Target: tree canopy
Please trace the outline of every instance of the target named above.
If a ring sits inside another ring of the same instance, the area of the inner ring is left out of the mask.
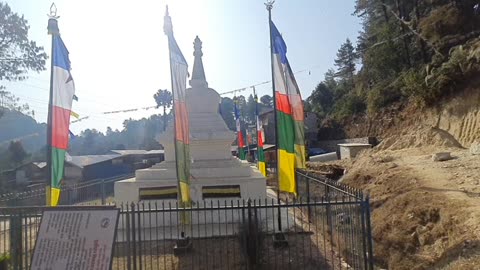
[[[27,158],[28,154],[27,153],[24,149],[21,142],[19,141],[11,141],[9,146],[8,149],[11,160],[16,164],[21,164],[24,159]]]
[[[38,72],[45,70],[45,63],[47,58],[46,54],[41,46],[37,46],[36,42],[29,39],[28,34],[29,27],[28,22],[24,17],[19,15],[11,10],[8,4],[0,2],[0,81],[6,80],[11,81],[27,79],[27,73],[29,70]]]
[[[328,71],[307,100],[306,109],[315,112],[321,117],[339,120],[358,114],[374,114],[396,102],[406,103],[412,101],[421,106],[429,106],[459,90],[458,85],[474,77],[480,70],[480,42],[477,38],[480,33],[480,16],[475,13],[474,6],[479,2],[474,0],[453,1],[449,0],[411,0],[377,0],[373,1],[355,0],[355,13],[362,21],[362,28],[355,45],[348,39],[340,46],[335,59],[335,68]]]
[[[28,22],[24,17],[19,15],[11,10],[8,4],[0,2],[0,81],[20,81],[26,79],[28,70],[38,72],[45,70],[45,64],[47,56],[42,47],[36,45],[36,42],[29,39],[28,34],[29,27]],[[26,113],[34,114],[26,104],[20,105],[19,100],[11,93],[5,90],[5,86],[0,85],[0,118],[4,115],[6,109],[15,110]]]
[[[251,94],[246,98],[242,95],[236,97],[237,101],[237,105],[241,116],[242,130],[248,125],[254,125],[256,120],[255,115],[256,103],[253,95]],[[219,109],[221,115],[230,130],[236,130],[236,125],[234,115],[234,103],[233,99],[226,97],[221,98],[221,103]],[[273,99],[270,95],[265,95],[260,98],[259,109],[260,113],[264,111],[265,109],[273,107]]]
[[[163,123],[164,123],[163,130],[164,131],[166,130],[167,122],[167,115],[166,110],[167,108],[171,108],[173,104],[173,97],[171,92],[165,89],[165,90],[160,89],[154,94],[154,98],[157,105],[157,108],[162,107],[163,107],[163,118],[164,116]]]

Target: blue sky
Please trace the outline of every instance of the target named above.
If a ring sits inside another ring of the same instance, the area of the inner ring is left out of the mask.
[[[101,112],[152,106],[156,104],[152,97],[157,89],[170,89],[170,81],[167,40],[163,32],[163,18],[166,4],[168,4],[177,41],[189,64],[189,70],[193,65],[193,40],[197,34],[203,42],[204,66],[209,86],[221,93],[271,80],[268,29],[268,14],[262,0],[138,0],[134,1],[108,0],[87,0],[79,1],[57,0],[56,5],[60,16],[59,25],[63,40],[70,52],[72,70],[79,102],[74,102],[73,110],[88,119],[71,125],[71,129],[75,134],[86,128],[95,128],[104,132],[108,125],[114,129],[121,129],[123,120],[129,118],[139,119],[161,111],[153,109],[135,112],[105,115]],[[349,37],[354,42],[361,27],[359,19],[353,16],[354,0],[277,0],[272,11],[273,20],[282,34],[288,46],[288,58],[294,71],[301,71],[296,76],[304,99],[308,97],[314,88],[323,78],[323,74],[332,67],[338,47]],[[35,110],[37,121],[46,122],[49,81],[49,65],[46,72],[32,73],[27,81],[10,83],[2,82],[7,88]],[[41,0],[6,0],[15,12],[23,14],[30,24],[30,37],[50,52],[51,42],[46,30],[47,16],[51,1]],[[260,95],[272,93],[270,83],[256,88]],[[239,94],[247,95],[251,93],[250,89]]]

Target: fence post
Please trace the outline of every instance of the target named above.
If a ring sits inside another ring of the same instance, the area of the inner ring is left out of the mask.
[[[139,270],[143,270],[142,259],[144,252],[142,249],[142,226],[141,217],[143,217],[144,212],[145,211],[141,211],[140,207],[140,203],[138,201],[137,206],[137,220],[138,238],[138,242],[139,248],[138,246],[139,258]],[[144,205],[142,202],[142,209],[144,210]]]
[[[104,205],[106,204],[106,200],[105,187],[105,182],[103,178],[101,181],[101,204]]]
[[[369,269],[372,270],[374,269],[373,248],[373,242],[371,233],[371,229],[370,210],[370,202],[369,195],[367,195],[365,202],[366,209],[365,210],[366,216],[367,236],[369,265]]]
[[[22,219],[21,214],[12,213],[10,216],[10,249],[12,252],[12,261],[14,270],[18,270],[23,269],[22,262],[22,253],[23,255],[22,246]]]
[[[252,236],[253,229],[252,218],[252,214],[251,210],[252,210],[250,198],[247,202],[247,216],[248,222],[246,236],[246,244],[248,260],[248,269],[252,269],[253,267],[253,261],[254,257],[252,253],[254,253],[254,251],[252,247],[252,243],[254,240]]]
[[[127,202],[126,206],[126,210],[123,217],[125,220],[125,228],[124,228],[126,235],[126,247],[127,265],[127,269],[130,270],[131,270],[131,249],[130,251],[131,246],[130,231],[131,231],[130,224],[130,208]],[[123,211],[123,202],[122,204],[122,213]]]
[[[369,262],[368,257],[367,245],[366,220],[366,201],[364,197],[362,195],[362,199],[360,204],[361,210],[361,220],[362,240],[362,245],[364,261],[364,269],[368,269]]]
[[[137,269],[136,256],[136,238],[135,219],[135,205],[133,202],[131,205],[131,227],[132,239],[133,257],[133,269],[135,270]]]
[[[309,182],[310,184],[310,179],[308,175],[306,176],[302,176],[302,177],[306,182],[306,186],[307,206],[307,214],[308,222],[311,223],[311,213],[310,196],[310,187]]]
[[[333,228],[331,212],[331,202],[329,186],[328,183],[324,188],[325,194],[324,192],[325,201],[327,202],[326,207],[327,229],[333,238]],[[333,239],[332,242],[333,244]]]

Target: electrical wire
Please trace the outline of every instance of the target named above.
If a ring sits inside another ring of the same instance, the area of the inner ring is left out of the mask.
[[[255,84],[245,87],[241,88],[226,92],[220,93],[220,95],[233,94],[235,95],[236,93],[245,91],[252,88],[270,83],[271,83],[271,80],[267,80],[269,81],[266,81]],[[302,73],[308,71],[310,76],[311,72],[311,70],[320,67],[320,65],[316,65],[309,68],[301,70],[294,72],[294,74],[297,74]]]

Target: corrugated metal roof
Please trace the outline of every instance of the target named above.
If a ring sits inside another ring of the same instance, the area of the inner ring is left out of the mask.
[[[122,155],[137,155],[154,154],[163,154],[164,152],[164,150],[149,150],[151,151],[143,150],[111,150],[111,152],[116,153]]]
[[[33,162],[33,164],[37,166],[37,167],[41,169],[42,168],[43,168],[48,164],[45,162]]]
[[[148,154],[164,154],[164,150],[151,150],[146,153]]]
[[[83,156],[71,156],[71,161],[68,161],[68,163],[72,164],[78,167],[83,168],[83,167],[98,163],[114,159],[115,158],[120,157],[120,155],[87,155]]]
[[[145,150],[111,150],[111,152],[116,153],[122,155],[138,155],[145,154],[148,152]]]

